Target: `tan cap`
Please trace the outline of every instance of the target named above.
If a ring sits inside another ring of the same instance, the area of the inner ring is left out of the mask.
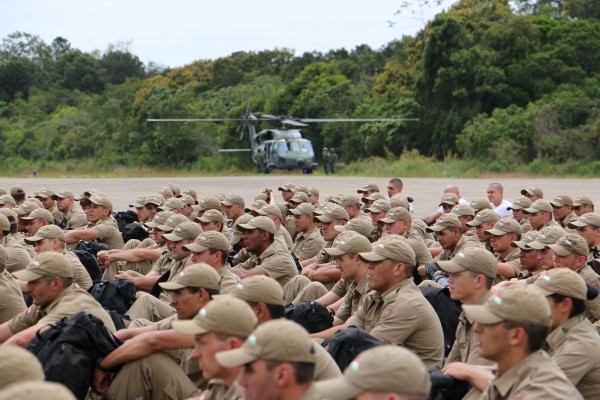
[[[507,207],[508,210],[519,210],[530,207],[532,203],[530,199],[526,197],[520,197],[515,200],[512,203],[510,207]]]
[[[397,221],[403,221],[407,220],[412,221],[412,217],[407,209],[403,207],[397,207],[389,210],[389,211],[385,217],[378,221],[384,223],[389,224],[393,223]]]
[[[248,223],[238,225],[237,229],[241,231],[256,229],[261,229],[273,234],[277,233],[276,232],[276,228],[274,222],[270,218],[262,216],[258,216],[249,220]]]
[[[547,201],[542,199],[538,199],[532,203],[530,207],[523,209],[523,212],[526,213],[533,214],[541,211],[548,212],[552,213],[553,211],[552,205]]]
[[[244,214],[238,218],[235,222],[232,228],[233,232],[232,236],[230,240],[230,244],[233,245],[237,244],[241,240],[243,232],[242,230],[238,229],[238,228],[240,224],[244,224],[250,221],[250,220],[254,217],[248,214]]]
[[[191,196],[186,194],[182,194],[179,198],[183,204],[185,207],[185,205],[192,206],[196,204],[196,200]]]
[[[590,197],[583,195],[584,196],[579,196],[574,200],[573,204],[574,206],[591,205],[592,205],[593,207],[594,203]]]
[[[416,257],[413,250],[404,237],[396,235],[391,235],[383,238],[377,245],[373,247],[371,252],[367,252],[359,253],[360,258],[367,261],[380,261],[385,259],[389,259],[413,266],[416,266]]]
[[[16,203],[15,199],[10,195],[9,194],[5,194],[0,196],[0,204],[7,204]]]
[[[300,203],[309,202],[308,196],[306,193],[302,192],[299,192],[295,193],[289,201],[289,202],[296,203]]]
[[[308,215],[313,216],[315,209],[310,203],[300,203],[297,207],[292,209],[288,210],[288,215]]]
[[[104,195],[104,193],[96,189],[92,188],[88,189],[84,189],[84,191],[77,196],[76,195],[75,200],[80,201],[84,199],[88,199],[94,194],[100,194]]]
[[[93,203],[100,206],[104,207],[111,211],[113,210],[113,205],[111,201],[105,195],[97,194],[93,194],[90,198],[89,200]]]
[[[198,313],[192,320],[184,321],[173,321],[173,328],[178,332],[184,334],[201,334],[210,332],[224,335],[235,336],[242,338],[247,338],[257,326],[257,318],[255,313],[251,307],[243,300],[227,295],[222,295],[208,302]]]
[[[176,214],[172,213],[166,220],[163,225],[161,225],[157,226],[157,228],[165,232],[170,232],[174,230],[176,226],[180,224],[185,222],[189,222],[189,219],[185,216],[181,214]]]
[[[559,195],[558,195],[552,200],[549,202],[555,207],[560,207],[568,205],[573,205],[573,202],[572,197],[566,194],[561,194]]]
[[[220,192],[215,192],[214,194],[213,192],[211,196],[215,197],[221,201],[225,200],[226,196],[227,197],[224,193]]]
[[[437,266],[442,270],[449,273],[458,273],[467,270],[483,275],[490,278],[495,278],[497,275],[497,267],[498,261],[490,251],[480,247],[466,247],[452,258],[451,260],[445,261],[436,261]]]
[[[0,266],[5,267],[8,262],[8,257],[5,249],[4,246],[0,246]]]
[[[256,202],[256,200],[260,200],[265,201],[265,202],[269,200],[269,196],[265,193],[264,193],[260,192],[262,193],[257,194],[254,199]]]
[[[330,203],[323,209],[320,215],[315,215],[315,218],[320,221],[327,223],[339,219],[349,221],[349,216],[346,210],[342,207],[336,204],[332,204]]]
[[[10,223],[7,217],[1,214],[0,215],[0,229],[4,231],[10,231]]]
[[[210,210],[206,210],[201,217],[199,217],[195,218],[195,220],[206,223],[211,222],[219,222],[223,224],[225,223],[225,219],[223,215],[220,211],[212,209]]]
[[[166,186],[170,188],[172,191],[174,196],[179,197],[181,191],[178,185],[174,183],[168,183]]]
[[[400,193],[396,193],[389,199],[391,208],[395,208],[400,207],[407,209],[409,209],[409,202],[406,196],[405,196]]]
[[[371,220],[367,218],[354,218],[349,221],[344,225],[335,225],[333,228],[339,232],[350,231],[354,231],[368,238],[372,235],[373,227]]]
[[[198,263],[196,264],[192,264],[186,267],[182,271],[175,275],[171,281],[167,282],[160,282],[159,286],[166,290],[177,290],[186,287],[194,287],[214,290],[218,291],[220,287],[219,283],[220,277],[216,269],[209,265],[204,263]]]
[[[42,227],[36,232],[34,236],[30,237],[24,237],[26,243],[33,245],[38,241],[48,238],[49,239],[58,239],[64,242],[66,241],[66,236],[63,230],[59,227],[55,225],[47,225]]]
[[[278,187],[278,191],[292,191],[295,187],[296,186],[294,183],[288,182]]]
[[[340,205],[339,204],[341,200],[344,195],[343,194],[339,194],[337,195],[332,197],[328,197],[326,201],[329,202]]]
[[[283,290],[280,284],[274,279],[264,275],[245,277],[241,282],[235,285],[228,294],[249,302],[270,304],[273,305],[285,305]]]
[[[66,190],[61,190],[51,197],[54,199],[63,198],[74,198],[74,194],[72,191]]]
[[[487,199],[483,198],[476,198],[471,201],[470,206],[475,212],[485,209],[492,209],[491,203]]]
[[[15,209],[5,208],[0,208],[0,214],[4,215],[9,221],[10,224],[15,223],[18,221],[19,217],[14,210]]]
[[[364,236],[354,231],[346,231],[341,233],[336,237],[331,246],[323,249],[329,256],[339,256],[348,253],[353,253],[370,252],[372,248],[370,241]]]
[[[362,201],[365,202],[368,200],[369,201],[374,201],[382,199],[385,200],[387,199],[385,195],[383,193],[379,192],[374,192],[369,195],[370,196],[364,197],[363,196]]]
[[[587,213],[582,215],[575,220],[569,223],[567,227],[574,229],[578,227],[584,227],[589,225],[597,227],[600,227],[600,215],[596,213]]]
[[[12,196],[25,193],[23,186],[19,185],[15,185],[10,188],[10,193]]]
[[[195,239],[202,231],[201,227],[197,223],[189,221],[187,222],[183,222],[177,225],[171,233],[161,235],[164,239],[175,242],[180,241],[186,239]]]
[[[368,183],[364,185],[361,189],[357,190],[357,193],[363,193],[371,191],[375,191],[378,192],[380,191],[378,185],[374,182],[368,182]]]
[[[242,206],[246,203],[245,202],[242,196],[238,194],[234,193],[234,194],[229,195],[222,201],[220,202],[225,206],[231,206],[235,204],[241,204]]]
[[[555,226],[549,226],[545,227],[539,231],[539,233],[534,241],[527,244],[527,248],[537,250],[542,250],[547,246],[555,243],[566,233],[564,229],[557,225]]]
[[[388,201],[384,199],[378,199],[380,200],[375,200],[367,210],[374,213],[384,212],[388,212],[390,209],[390,205]]]
[[[508,233],[518,235],[522,235],[522,230],[521,226],[518,221],[514,219],[509,217],[505,217],[498,220],[495,224],[493,228],[485,231],[485,233],[496,236],[500,236],[504,235]]]
[[[158,209],[161,211],[170,211],[176,209],[183,209],[184,205],[182,201],[178,198],[170,198],[164,202]]]
[[[39,188],[35,190],[32,196],[32,197],[36,197],[47,198],[51,197],[55,194],[51,189],[47,188]]]
[[[307,332],[300,325],[285,319],[280,318],[263,323],[259,326],[252,333],[244,342],[241,348],[220,352],[216,354],[216,359],[218,363],[227,368],[231,368],[244,365],[259,359],[274,361],[295,362],[314,364],[316,360],[315,344]]]
[[[263,200],[255,200],[250,206],[246,207],[244,211],[247,213],[249,213],[253,211],[255,211],[261,208],[265,205],[267,204],[267,202]]]
[[[441,206],[445,204],[453,206],[457,205],[459,203],[459,199],[457,195],[452,193],[448,193],[441,197],[439,206]]]
[[[259,215],[265,216],[270,215],[278,217],[281,222],[283,220],[283,216],[281,210],[277,205],[273,204],[267,204],[260,208],[260,209],[256,210],[256,214]]]
[[[175,215],[173,212],[169,211],[161,211],[163,212],[158,212],[150,222],[145,223],[146,226],[151,228],[155,228],[165,224],[169,217]]]
[[[476,227],[484,223],[497,222],[500,218],[499,214],[494,211],[490,209],[482,209],[477,213],[472,221],[467,222],[468,226]]]
[[[165,198],[165,199],[170,198],[174,196],[173,190],[168,186],[164,186],[159,189],[158,194],[159,194]]]
[[[475,216],[475,212],[474,211],[469,205],[465,204],[458,204],[452,208],[451,213],[460,216],[469,216],[473,217]]]
[[[221,209],[222,205],[220,200],[216,197],[212,196],[206,196],[208,197],[204,197],[199,201],[198,205],[193,207],[194,210],[199,211],[204,211],[210,209],[222,210]]]
[[[535,250],[528,246],[534,242],[539,235],[541,233],[538,231],[528,231],[523,234],[520,241],[515,241],[511,242],[511,246],[514,247],[519,247],[520,249],[528,251],[529,250]]]
[[[0,400],[13,400],[17,399],[22,400],[37,400],[41,399],[48,400],[76,400],[76,398],[71,391],[67,389],[64,385],[58,383],[46,381],[23,381],[8,386],[0,392]]]
[[[319,195],[320,193],[318,189],[314,187],[309,187],[308,192],[309,195]]]
[[[343,195],[339,201],[339,205],[345,208],[346,207],[354,205],[359,205],[360,201],[358,197],[354,195]]]
[[[46,252],[37,255],[29,264],[25,270],[18,271],[13,273],[16,278],[25,281],[33,281],[38,279],[43,276],[60,277],[73,277],[72,265],[64,255],[56,252]]]
[[[461,228],[461,223],[457,215],[449,213],[440,216],[433,225],[426,228],[427,232],[438,232],[442,231],[446,229]]]
[[[47,221],[51,223],[54,223],[54,218],[52,214],[47,210],[43,208],[37,208],[32,211],[28,216],[22,217],[20,218],[24,220],[42,219]]]
[[[8,345],[0,346],[0,371],[3,371],[0,375],[0,390],[10,385],[23,381],[45,381],[45,376],[42,365],[37,358],[29,351],[16,345]]]
[[[529,286],[513,285],[502,289],[488,299],[484,305],[469,305],[463,304],[463,309],[467,317],[473,321],[483,324],[493,324],[506,321],[549,327],[551,326],[551,313],[550,308],[544,295],[538,290]]]
[[[197,192],[195,189],[191,188],[186,188],[188,189],[184,189],[181,193],[183,195],[188,195],[194,198],[197,198]]]
[[[552,250],[559,256],[566,256],[570,254],[576,254],[582,256],[588,257],[589,251],[586,240],[578,234],[566,234],[561,237],[556,243],[551,245],[547,245],[546,247]]]
[[[193,252],[200,253],[210,249],[214,249],[224,251],[228,251],[230,247],[230,244],[226,237],[221,233],[216,231],[210,231],[206,232],[202,232],[196,239],[193,244],[184,245],[183,248],[186,250]]]
[[[326,398],[332,400],[342,400],[355,398],[365,392],[389,392],[406,395],[428,398],[431,386],[430,378],[426,367],[419,357],[411,351],[402,347],[390,345],[382,345],[366,350],[358,355],[345,370],[343,377],[320,381],[315,384],[317,391]]]
[[[543,192],[541,188],[533,186],[520,190],[520,194],[524,196],[527,194],[536,196],[540,198],[543,198]]]
[[[34,210],[38,208],[43,208],[38,199],[33,198],[29,198],[19,206],[18,207],[13,209],[19,216],[26,215],[30,213]]]
[[[534,283],[535,287],[539,289],[545,296],[549,296],[553,294],[558,294],[569,297],[582,300],[587,300],[587,285],[583,278],[577,273],[567,268],[554,268],[540,273],[537,277],[538,278]]]
[[[145,200],[144,205],[149,204],[154,204],[160,206],[164,203],[164,198],[159,194],[151,194],[153,195],[148,195]]]
[[[304,193],[308,195],[308,189],[306,186],[300,185],[296,185],[292,190],[293,193],[297,193],[300,192]]]
[[[137,198],[133,203],[129,204],[129,207],[134,208],[134,207],[137,208],[144,207],[145,203],[146,205],[147,196],[141,196]]]

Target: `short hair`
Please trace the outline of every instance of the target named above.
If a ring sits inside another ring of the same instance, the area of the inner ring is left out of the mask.
[[[574,298],[556,293],[554,293],[549,296],[554,303],[559,303],[568,297],[572,299],[573,307],[569,315],[569,318],[582,314],[586,311],[585,301],[583,300]]]
[[[476,278],[479,274],[480,275],[484,276],[486,289],[490,290],[494,284],[495,280],[495,278],[489,277],[476,272],[472,271],[469,270],[469,274],[472,278]]]
[[[399,178],[394,178],[390,179],[389,183],[396,187],[401,188],[403,188],[403,181]]]
[[[272,319],[276,319],[283,318],[285,314],[285,306],[278,304],[271,304],[262,302],[258,302],[250,301],[246,300],[246,303],[252,308],[256,307],[259,304],[265,304],[266,307],[270,314]]]
[[[549,332],[550,328],[546,326],[532,325],[532,324],[509,321],[504,321],[503,324],[505,329],[510,329],[519,327],[523,328],[528,337],[528,351],[532,353],[541,349]]]
[[[74,278],[72,277],[62,277],[46,276],[46,282],[49,283],[52,279],[57,278],[59,278],[61,281],[64,289],[65,288],[70,287],[73,283],[74,282]]]
[[[489,186],[491,186],[495,187],[498,191],[503,192],[503,187],[500,183],[494,182],[492,183],[490,183]]]
[[[227,263],[229,255],[229,250],[212,249],[208,249],[209,253],[211,255],[217,252],[221,252],[221,256],[220,260],[222,265],[224,265]]]
[[[406,278],[410,278],[413,276],[413,272],[415,268],[416,263],[416,261],[414,265],[412,265],[407,263],[403,263],[405,267],[405,274]]]
[[[295,372],[294,376],[295,376],[296,383],[301,384],[309,383],[313,381],[314,374],[315,368],[315,364],[311,363],[301,362],[290,362],[284,361],[266,360],[267,371],[271,371],[278,366],[284,363],[291,364]],[[313,344],[314,347],[317,344]]]
[[[219,294],[219,290],[208,288],[198,287],[190,286],[186,286],[186,287],[191,294],[193,294],[197,293],[200,289],[204,289],[207,293],[208,294],[210,299],[214,298],[212,297]]]

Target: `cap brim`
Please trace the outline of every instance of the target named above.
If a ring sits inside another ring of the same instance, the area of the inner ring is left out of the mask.
[[[187,286],[178,283],[172,282],[160,282],[162,283],[158,283],[160,287],[166,290],[177,290],[183,288]]]
[[[483,305],[463,305],[462,308],[468,318],[475,322],[482,324],[495,324],[504,321],[504,318],[499,317],[492,313]]]
[[[191,252],[200,253],[205,251],[209,249],[208,248],[197,244],[191,244],[187,245],[184,245],[183,248],[184,249]]]
[[[380,222],[387,224],[390,224],[400,220],[391,219],[393,218],[389,218],[385,217],[387,218],[382,218],[377,221]]]
[[[470,221],[465,224],[472,227],[475,227],[481,225],[483,222]]]
[[[448,228],[448,227],[443,226],[434,224],[434,225],[427,227],[426,230],[428,232],[439,232],[444,230]]]
[[[384,256],[376,253],[374,252],[370,252],[366,253],[359,253],[359,257],[367,261],[372,261],[374,262],[383,260],[387,258],[387,257]]]
[[[334,228],[336,231],[341,232],[345,232],[346,230],[345,225],[335,225]]]
[[[325,398],[332,400],[342,400],[355,398],[365,390],[360,388],[355,387],[343,376],[336,378],[330,379],[318,382],[315,383],[315,389]]]
[[[584,227],[590,225],[586,223],[581,221],[582,220],[575,220],[571,222],[568,225],[569,228],[578,227]]]
[[[233,245],[239,243],[242,238],[242,235],[240,234],[234,234],[230,240],[230,244]]]
[[[238,230],[242,231],[249,230],[257,229],[259,228],[252,225],[246,224],[238,224],[237,227]]]
[[[550,201],[550,204],[553,206],[558,208],[561,207],[565,206],[566,205],[559,202],[554,201]]]
[[[327,223],[333,221],[334,219],[324,215],[315,215],[315,213],[313,213],[314,218],[318,221]]]
[[[25,270],[21,270],[21,271],[14,272],[13,274],[17,279],[28,282],[36,280],[44,276],[45,275],[35,273],[35,272]]]
[[[209,331],[200,326],[192,320],[186,320],[184,321],[174,321],[172,325],[174,330],[179,333],[184,334],[201,334],[209,332]]]
[[[522,241],[515,241],[511,242],[511,244],[512,247],[517,247],[523,250],[535,250],[528,246],[529,244]]]
[[[462,267],[456,263],[451,260],[447,260],[449,261],[437,261],[436,264],[439,268],[441,270],[445,272],[456,273],[458,273],[467,270],[466,268]]]
[[[339,256],[345,254],[347,254],[348,253],[344,251],[336,248],[325,248],[323,249],[328,255],[333,256]]]
[[[525,245],[527,249],[540,250],[544,249],[544,248],[548,245],[537,241],[534,241]]]
[[[170,241],[180,241],[184,239],[183,237],[178,236],[174,234],[163,234],[162,237]]]
[[[562,246],[554,244],[550,245],[547,245],[544,247],[549,248],[556,254],[562,257],[567,256],[573,253]]]
[[[142,204],[136,203],[132,203],[134,204],[129,204],[129,207],[133,207],[137,208],[144,207],[144,205]]]
[[[173,208],[164,206],[162,206],[157,209],[160,211],[169,211],[173,210]]]
[[[511,232],[507,232],[497,229],[493,228],[495,229],[490,229],[485,231],[486,234],[497,236],[502,236]]]
[[[31,237],[24,237],[25,242],[32,245],[41,240],[46,239],[43,237],[38,236],[35,236]]]
[[[250,354],[243,348],[236,349],[220,352],[215,355],[217,362],[222,366],[226,368],[231,368],[239,366],[245,365],[258,359],[258,357]]]
[[[221,204],[225,206],[229,206],[228,207],[233,205],[235,203],[232,203],[228,201],[221,201]]]

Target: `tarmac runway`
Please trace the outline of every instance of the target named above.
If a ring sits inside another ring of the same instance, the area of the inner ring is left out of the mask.
[[[268,187],[276,191],[278,187],[288,181],[307,186],[313,186],[319,189],[321,202],[327,197],[342,193],[354,193],[366,183],[372,181],[378,184],[381,191],[385,193],[389,178],[350,177],[301,175],[295,176],[262,175],[256,176],[205,177],[131,178],[46,178],[41,177],[24,179],[14,178],[0,178],[0,186],[8,190],[13,184],[22,184],[28,194],[32,193],[36,188],[47,187],[55,191],[68,189],[77,194],[88,188],[94,188],[105,192],[113,202],[115,211],[127,210],[130,203],[140,196],[157,192],[160,187],[170,183],[176,183],[181,189],[190,188],[196,189],[200,197],[216,192],[229,193],[240,193],[249,205],[262,188]],[[404,182],[404,193],[414,198],[415,215],[423,217],[430,214],[437,208],[445,186],[449,184],[455,184],[459,186],[462,197],[471,200],[477,197],[486,197],[486,190],[489,182],[500,182],[504,188],[504,197],[510,201],[520,196],[520,190],[530,186],[541,187],[547,200],[559,194],[569,194],[574,198],[581,195],[587,195],[600,205],[600,179],[498,179],[406,178]],[[281,202],[281,196],[277,192],[276,199]]]

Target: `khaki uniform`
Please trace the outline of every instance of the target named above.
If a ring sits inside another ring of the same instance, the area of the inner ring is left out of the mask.
[[[368,294],[355,315],[354,320],[356,326],[375,336],[393,344],[401,344],[416,352],[427,367],[440,367],[444,356],[443,339],[443,333],[440,321],[435,311],[411,279],[406,279],[384,293],[373,291]]]
[[[300,400],[326,400],[326,398],[321,395],[320,392],[318,392],[314,386],[315,385],[311,385],[302,395],[299,399]]]
[[[57,221],[55,220],[61,221],[63,217],[63,213],[60,211],[58,209],[55,203],[54,203],[52,207],[49,209],[48,210],[53,216],[54,220]]]
[[[344,297],[344,301],[338,310],[335,315],[339,320],[345,321],[357,311],[363,298],[369,291],[367,273],[365,273],[358,283],[351,280],[348,286],[347,286],[345,295],[340,297]],[[333,292],[337,295],[339,293]]]
[[[567,231],[576,231],[573,229],[568,227],[568,224],[572,222],[578,218],[578,216],[573,212],[571,212],[571,213],[561,220],[556,221],[561,227]]]
[[[229,389],[227,387],[222,379],[211,379],[208,383],[207,389],[199,399],[206,400],[243,400],[245,391],[243,387],[236,382],[235,381]]]
[[[296,236],[293,247],[291,252],[301,259],[305,260],[317,256],[320,251],[324,248],[325,242],[318,228],[314,227],[310,232],[299,232]]]
[[[463,235],[453,250],[448,249],[444,249],[435,259],[435,261],[447,261],[452,259],[456,255],[461,252],[463,248],[470,246],[483,247],[483,244],[477,240],[473,240],[468,238]]]
[[[7,271],[2,271],[0,274],[0,324],[8,321],[26,309],[26,306],[23,298],[23,294],[15,278]]]
[[[82,228],[88,225],[89,221],[88,221],[85,213],[79,209],[75,208],[63,214],[63,218],[59,220],[63,225],[65,230],[69,230]]]
[[[315,300],[326,294],[329,290],[320,282],[314,282],[304,275],[296,275],[287,282],[283,288],[283,295],[285,304],[290,304],[297,305],[302,302]]]
[[[516,279],[519,280],[526,280],[527,285],[528,284],[532,284],[537,279],[537,275],[545,270],[541,269],[533,272],[529,272],[528,270],[523,269],[519,274]]]
[[[424,241],[422,237],[415,231],[412,228],[403,235],[407,240],[408,243],[414,251],[419,265],[423,265],[432,262],[433,258]]]
[[[83,265],[80,260],[78,256],[71,252],[66,252],[62,254],[64,254],[72,266],[74,283],[77,283],[82,289],[87,291],[92,285],[92,281],[90,276],[87,270]]]
[[[92,225],[88,225],[88,229],[94,228],[98,233],[98,242],[109,245],[114,249],[121,249],[124,245],[121,233],[118,229],[118,227],[115,221],[111,219],[107,219],[98,221]]]
[[[553,219],[552,219],[538,229],[531,229],[534,230],[541,230],[546,227],[552,226],[556,226],[561,228],[563,227],[559,224]]]
[[[585,399],[600,399],[600,344],[600,337],[590,322],[583,315],[578,315],[569,319],[547,336],[545,349],[551,357],[575,386]]]
[[[596,289],[600,289],[600,277],[588,264],[584,264],[584,265],[575,271],[583,278],[586,283]],[[587,309],[587,316],[591,316],[594,321],[600,319],[600,296],[598,296],[592,300],[586,300],[585,304]]]
[[[18,233],[12,233],[11,236],[16,240],[18,244],[22,246],[27,252],[32,259],[37,255],[33,246],[26,243],[25,240],[25,236],[20,232],[16,232]]]
[[[151,268],[150,272],[154,272],[159,274],[161,276],[170,269],[172,261],[171,255],[166,246],[162,247],[163,251],[162,255],[154,263]]]
[[[7,262],[5,266],[5,269],[10,272],[13,273],[17,271],[24,270],[29,264],[32,260],[32,258],[24,247],[20,245],[17,241],[12,235],[8,235],[0,240],[0,243],[4,248],[7,254]]]
[[[501,377],[496,376],[484,394],[482,395],[481,400],[491,400],[538,399],[542,400],[553,399],[565,399],[574,400],[583,398],[562,371],[550,357],[543,351],[539,350],[531,354],[508,371]]]
[[[293,241],[291,236],[287,229],[285,227],[281,226],[278,232],[283,238],[287,248],[291,251],[291,250],[293,246]]]
[[[231,267],[227,264],[216,270],[220,276],[219,287],[220,287],[219,294],[225,294],[229,293],[231,289],[237,285],[240,281],[240,278],[231,271]]]
[[[532,227],[530,222],[528,218],[526,217],[525,217],[518,221],[520,224],[522,231],[523,234],[527,232],[532,230]]]
[[[520,253],[520,248],[515,248],[506,258],[502,258],[498,253],[496,257],[499,263],[505,263],[509,265],[515,272],[518,277],[522,270],[519,257]],[[496,278],[496,283],[500,282],[504,280],[508,280],[509,278],[498,276]]]
[[[456,332],[456,338],[450,353],[447,358],[446,365],[453,362],[460,362],[473,365],[494,365],[495,363],[481,356],[477,344],[478,336],[474,331],[474,322],[468,318],[464,312],[462,312],[459,317],[459,321]],[[490,295],[489,290],[474,303],[480,305],[484,304]]]
[[[294,220],[294,217],[290,215],[291,216],[286,216],[283,224],[285,229],[287,230],[293,240],[294,237],[295,239],[296,231]]]
[[[322,381],[326,380],[340,377],[342,373],[334,360],[328,352],[322,347],[318,343],[314,343],[315,354],[316,358],[315,365],[315,369],[313,377],[314,381]]]
[[[260,266],[268,276],[276,280],[283,287],[290,279],[298,274],[298,271],[294,262],[290,254],[283,244],[275,241],[266,248],[260,256],[252,254],[249,259],[233,268],[242,268],[248,270]]]
[[[92,314],[102,320],[106,327],[112,332],[116,330],[111,318],[98,302],[88,293],[78,286],[74,282],[72,285],[64,289],[52,302],[47,305],[39,307],[34,305],[27,309],[10,320],[8,324],[9,330],[14,334],[26,329],[39,323],[44,324],[52,324],[59,321],[65,317],[70,317],[78,312],[83,311],[87,313]]]

